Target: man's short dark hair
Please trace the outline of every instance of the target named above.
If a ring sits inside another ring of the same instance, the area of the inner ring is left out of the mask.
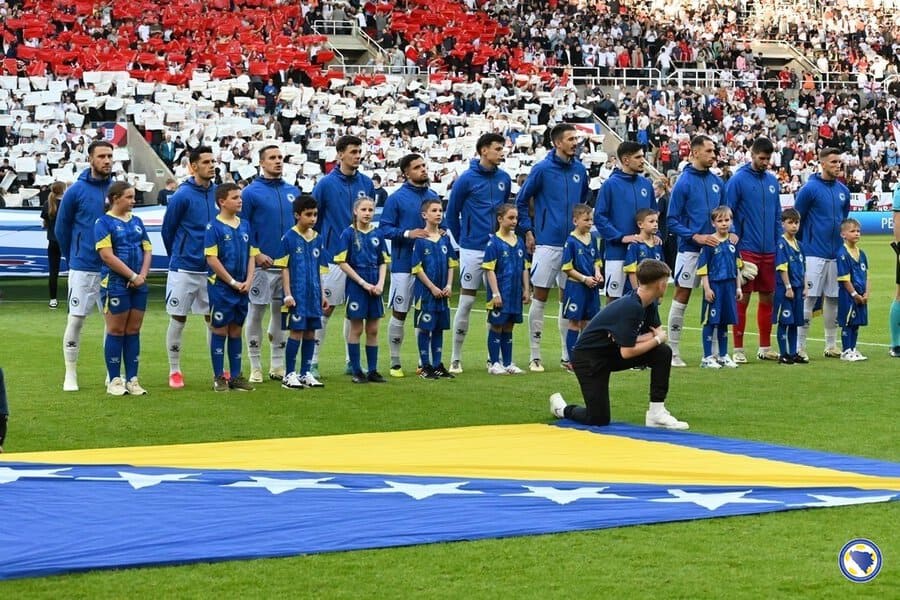
[[[203,154],[212,154],[213,152],[212,147],[203,145],[194,149],[190,152],[189,159],[190,164],[195,164],[199,162]]]
[[[624,141],[617,147],[617,156],[620,161],[624,158],[628,157],[643,151],[643,146],[633,141]]]
[[[88,147],[88,152],[89,156],[93,156],[94,152],[97,148],[108,148],[113,151],[114,147],[109,141],[103,140],[99,140],[91,143]]]
[[[304,211],[317,208],[317,202],[313,196],[308,194],[303,194],[294,200],[292,207],[295,214],[302,214]]]
[[[830,156],[837,155],[841,155],[844,153],[840,149],[833,147],[826,147],[819,151],[818,157],[820,161]]]
[[[409,154],[405,155],[400,159],[399,164],[400,171],[405,175],[408,167],[416,160],[424,158],[420,154],[414,153]]]
[[[774,151],[774,145],[770,139],[765,137],[759,137],[752,143],[750,150],[752,154],[767,154],[771,155]]]
[[[237,192],[241,190],[240,186],[233,183],[223,183],[216,188],[215,199],[218,206],[225,200],[226,200],[230,192],[237,190]]]
[[[506,141],[502,135],[495,133],[485,133],[479,137],[476,143],[476,153],[480,155],[482,149],[488,147],[494,143],[498,143],[504,146]]]
[[[708,142],[712,142],[714,145],[714,141],[708,136],[700,134],[702,135],[697,135],[692,138],[690,147],[692,151],[700,147],[704,146]]]
[[[574,125],[567,123],[560,123],[553,127],[550,133],[551,141],[555,143],[560,140],[565,133],[571,131],[577,131]]]
[[[665,262],[653,259],[645,259],[638,264],[636,275],[640,285],[648,285],[656,282],[662,279],[668,279],[671,274],[671,270]]]
[[[274,144],[270,144],[263,147],[259,150],[259,157],[262,161],[265,157],[266,152],[273,149],[280,150],[279,146]]]
[[[361,138],[351,135],[343,135],[338,138],[335,144],[335,148],[337,152],[343,152],[350,146],[362,146],[363,142]]]

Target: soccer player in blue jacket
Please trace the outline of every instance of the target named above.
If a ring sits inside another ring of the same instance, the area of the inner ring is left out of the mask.
[[[267,145],[259,150],[259,163],[261,172],[242,193],[241,219],[248,221],[252,238],[252,246],[260,251],[255,256],[256,267],[249,293],[249,307],[246,323],[246,330],[251,383],[261,383],[263,379],[261,360],[262,336],[262,323],[267,306],[271,306],[268,334],[271,348],[269,378],[280,382],[285,376],[284,363],[285,334],[281,329],[280,309],[283,302],[281,269],[273,263],[280,252],[281,238],[294,224],[292,204],[300,195],[299,189],[282,179],[283,165],[283,155],[277,145]]]
[[[594,216],[596,230],[605,243],[603,259],[605,270],[605,284],[606,294],[610,299],[621,297],[627,287],[624,269],[626,252],[629,244],[640,241],[640,234],[634,218],[640,209],[658,210],[658,205],[651,180],[642,175],[645,168],[645,159],[643,147],[636,142],[626,141],[618,145],[617,154],[620,166],[614,170],[598,191]]]
[[[818,299],[824,295],[823,312],[825,331],[825,357],[839,358],[841,354],[836,348],[838,289],[836,257],[843,244],[840,233],[840,224],[848,216],[850,207],[850,192],[846,185],[839,181],[843,168],[842,152],[838,149],[829,147],[821,150],[818,155],[821,173],[812,175],[798,192],[794,206],[800,215],[801,226],[798,238],[803,242],[806,255],[806,270],[808,293],[804,306],[804,325],[800,328],[798,338],[798,354],[807,359],[806,342],[813,311]]]
[[[757,311],[757,322],[759,334],[759,347],[757,358],[761,360],[777,360],[780,353],[771,351],[771,339],[773,296],[775,289],[775,261],[776,247],[781,237],[780,202],[780,186],[776,177],[768,170],[774,146],[769,138],[761,137],[754,140],[750,150],[751,162],[740,167],[728,181],[725,188],[726,200],[734,214],[734,232],[740,239],[738,247],[742,260],[757,265],[758,273],[754,279],[744,284],[742,298],[738,303],[738,321],[733,328],[734,350],[733,360],[739,364],[747,362],[743,344],[747,310],[751,294],[755,291],[759,293],[759,305]]]
[[[576,157],[578,138],[574,125],[562,123],[554,126],[550,133],[553,149],[546,158],[534,165],[519,193],[516,201],[519,214],[519,230],[524,233],[526,249],[533,256],[531,274],[534,296],[529,315],[530,347],[531,359],[528,368],[534,372],[544,372],[540,344],[543,330],[545,306],[551,287],[565,288],[565,274],[561,271],[563,248],[570,232],[574,206],[581,203],[590,204],[587,170]],[[565,344],[568,331],[568,322],[560,305],[557,323],[562,347],[561,366],[565,367],[569,359]]]
[[[318,376],[318,358],[329,318],[336,306],[345,302],[346,275],[333,261],[333,257],[338,251],[341,233],[352,223],[352,206],[357,199],[364,197],[375,198],[374,184],[369,177],[359,172],[359,167],[362,157],[362,140],[357,136],[345,135],[338,138],[335,143],[338,164],[331,172],[316,183],[312,193],[318,205],[318,218],[315,229],[321,235],[329,270],[323,282],[324,293],[329,305],[321,318],[321,327],[316,334],[316,345],[312,361],[311,372],[314,376]],[[345,319],[344,328],[344,340],[347,336],[349,324]]]
[[[495,215],[497,207],[507,202],[511,192],[511,177],[499,167],[504,157],[505,137],[495,133],[485,133],[476,142],[477,158],[471,160],[469,167],[453,184],[447,206],[446,223],[460,249],[460,294],[453,324],[454,333],[450,369],[450,373],[462,373],[461,358],[461,349],[469,327],[469,318],[476,294],[484,278],[482,266],[487,242],[495,227]]]
[[[215,199],[215,165],[212,149],[207,146],[201,146],[191,151],[189,160],[194,176],[183,182],[171,197],[167,206],[161,229],[162,238],[169,258],[169,270],[166,286],[166,311],[171,316],[166,336],[166,342],[169,365],[169,386],[176,389],[183,388],[184,384],[180,361],[184,328],[189,313],[200,314],[209,322],[209,300],[207,286],[207,269],[204,246],[207,225],[214,219],[218,211]]]
[[[405,180],[401,187],[387,197],[379,223],[379,228],[384,239],[391,242],[390,296],[388,305],[392,311],[388,326],[389,347],[391,363],[389,374],[394,377],[405,377],[399,358],[404,335],[404,324],[411,306],[415,279],[411,274],[411,261],[413,247],[416,239],[427,237],[421,207],[426,200],[439,199],[438,194],[428,187],[429,180],[425,160],[421,155],[413,153],[400,158],[399,166]]]
[[[95,221],[103,215],[107,191],[111,181],[113,147],[109,142],[97,141],[88,146],[89,167],[65,193],[59,207],[54,230],[63,256],[67,259],[69,269],[68,286],[69,290],[68,305],[69,313],[63,340],[63,352],[66,372],[63,387],[63,391],[78,391],[77,367],[82,329],[86,317],[94,306],[99,306],[101,260],[95,248],[94,231]]]
[[[673,275],[676,287],[668,318],[669,339],[672,350],[672,367],[685,367],[687,363],[681,358],[679,345],[684,319],[684,314],[693,289],[700,285],[696,267],[702,246],[716,247],[720,242],[714,234],[714,228],[710,219],[713,209],[725,203],[724,186],[723,180],[709,170],[716,164],[716,147],[712,139],[704,135],[697,135],[691,141],[691,163],[686,166],[673,187],[667,214],[668,230],[679,237],[679,250],[676,260],[676,267]],[[731,243],[737,242],[736,236],[731,236]]]

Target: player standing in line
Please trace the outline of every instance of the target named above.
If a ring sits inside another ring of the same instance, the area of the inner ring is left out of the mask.
[[[216,201],[220,212],[210,223],[205,233],[204,251],[209,268],[208,279],[208,291],[211,320],[210,352],[214,376],[213,388],[217,393],[231,390],[252,391],[256,388],[242,376],[242,346],[241,331],[248,313],[248,296],[254,276],[256,257],[259,251],[253,244],[249,222],[238,216],[242,208],[242,192],[238,185],[226,183],[216,188]],[[226,351],[226,339],[230,378],[225,378],[224,360]]]
[[[895,189],[893,195],[893,241],[891,244],[896,256],[896,272],[895,276],[896,286],[895,298],[891,305],[889,316],[890,326],[891,344],[890,357],[900,358],[900,184]]]
[[[68,264],[68,317],[63,339],[63,352],[66,370],[63,391],[78,391],[77,368],[81,336],[85,318],[95,306],[99,306],[101,260],[95,248],[94,227],[96,220],[103,215],[107,192],[111,182],[113,145],[105,141],[94,141],[88,147],[89,168],[82,172],[77,181],[65,192],[58,212],[54,231],[62,253]]]
[[[135,201],[135,190],[129,183],[115,181],[108,188],[109,211],[97,220],[94,227],[95,247],[103,263],[101,274],[101,295],[106,323],[104,350],[108,376],[107,393],[114,396],[147,394],[138,381],[140,346],[140,331],[147,306],[148,290],[146,279],[152,260],[152,248],[144,223],[131,212]],[[123,361],[125,366],[125,380],[120,376]]]
[[[797,354],[798,327],[803,324],[803,306],[807,291],[805,276],[805,264],[802,244],[795,238],[800,226],[800,215],[793,207],[782,211],[782,226],[783,234],[776,247],[776,257],[775,266],[777,274],[774,301],[773,322],[777,323],[777,335],[780,353],[779,363],[785,365],[809,363],[805,360]]]
[[[597,232],[605,243],[603,258],[606,276],[605,287],[607,297],[611,299],[621,297],[627,288],[632,288],[627,282],[627,276],[623,268],[626,263],[626,251],[629,244],[639,241],[640,233],[635,221],[636,214],[643,209],[659,210],[652,183],[647,177],[642,175],[645,168],[645,159],[643,147],[636,142],[626,141],[618,145],[617,154],[620,166],[615,168],[610,176],[603,184],[598,192],[594,214]]]
[[[638,264],[647,258],[664,261],[663,248],[658,235],[659,212],[653,209],[646,208],[636,211],[635,220],[639,231],[638,240],[629,244],[626,251],[623,269],[625,276],[624,293],[629,293],[638,287],[636,273]]]
[[[838,310],[838,322],[842,329],[841,333],[842,347],[841,360],[853,362],[867,360],[857,349],[859,327],[867,325],[869,292],[868,267],[867,255],[858,247],[861,231],[861,225],[856,219],[848,218],[841,223],[841,236],[844,242],[837,255],[837,278],[839,285]]]
[[[346,276],[339,266],[334,264],[333,257],[338,251],[341,234],[353,220],[352,207],[356,200],[363,197],[374,198],[374,185],[371,179],[358,171],[362,156],[362,140],[357,136],[345,135],[338,138],[335,143],[338,164],[331,172],[316,183],[312,193],[318,205],[318,219],[315,227],[321,236],[329,271],[323,281],[323,289],[328,305],[321,318],[321,326],[316,333],[316,343],[309,374],[314,378],[318,377],[318,359],[329,319],[335,306],[345,303]],[[345,320],[343,339],[347,338],[349,321]],[[348,363],[347,374],[352,374]]]
[[[523,304],[530,302],[530,289],[524,245],[515,232],[518,221],[518,213],[514,204],[504,203],[496,210],[497,230],[489,239],[484,254],[483,267],[487,281],[487,304],[489,329],[487,339],[489,362],[488,373],[493,375],[520,374],[525,372],[513,363],[513,328],[516,323],[521,323]]]
[[[453,274],[458,262],[449,237],[441,234],[439,227],[443,219],[443,211],[439,200],[426,200],[421,209],[428,236],[416,240],[413,250],[411,273],[417,277],[414,289],[414,314],[421,368],[418,375],[424,379],[455,378],[444,367],[442,360],[443,331],[450,327],[449,300],[452,294]]]
[[[166,284],[166,310],[170,317],[166,338],[169,367],[169,387],[177,389],[185,386],[181,369],[182,339],[188,313],[202,314],[209,325],[209,301],[207,285],[207,267],[203,249],[207,226],[215,217],[218,211],[215,199],[215,164],[211,147],[201,146],[191,151],[189,161],[193,176],[182,183],[169,200],[163,220],[161,234],[169,259],[169,271]]]
[[[260,384],[263,380],[261,360],[262,336],[262,323],[267,306],[271,307],[268,334],[271,349],[269,378],[280,382],[285,376],[284,364],[285,334],[281,329],[281,308],[283,301],[281,270],[273,263],[280,251],[281,238],[294,224],[292,204],[301,194],[297,187],[289,184],[282,178],[283,166],[283,154],[276,145],[267,145],[259,150],[260,176],[255,178],[243,192],[241,218],[248,223],[251,236],[251,246],[258,249],[255,259],[256,266],[249,291],[249,306],[246,323],[248,355],[251,364],[249,382]]]
[[[532,256],[531,278],[534,289],[534,297],[529,314],[530,346],[530,371],[544,372],[540,345],[544,324],[545,307],[551,287],[558,287],[562,293],[566,278],[561,270],[563,249],[571,227],[574,205],[590,202],[590,194],[586,169],[576,157],[578,138],[574,125],[562,123],[553,127],[550,135],[554,149],[541,161],[534,165],[518,194],[516,203],[519,213],[519,229],[524,232],[526,249]],[[569,360],[566,345],[569,321],[564,317],[561,297],[558,324],[562,350],[561,365],[565,368]],[[533,208],[534,220],[529,216]]]
[[[285,362],[286,375],[281,384],[286,389],[298,389],[324,386],[311,373],[313,353],[316,345],[315,334],[321,327],[322,315],[329,305],[325,296],[322,279],[328,270],[322,237],[313,228],[316,223],[318,213],[316,200],[311,196],[302,195],[294,201],[293,208],[296,225],[283,236],[280,257],[274,262],[281,267],[282,287],[287,293],[283,300],[289,312],[284,314],[285,322],[282,327],[291,331],[286,345]],[[299,372],[296,367],[298,351],[301,357]]]
[[[681,358],[679,345],[684,321],[684,314],[693,289],[699,285],[699,278],[696,272],[700,251],[703,246],[716,247],[720,242],[714,234],[714,228],[709,216],[716,207],[725,204],[724,182],[709,170],[716,164],[716,147],[712,139],[704,135],[697,135],[691,141],[691,163],[686,166],[673,187],[667,214],[668,230],[679,237],[679,248],[674,275],[675,291],[668,317],[669,337],[672,350],[672,367],[685,367],[687,363]],[[736,236],[731,235],[731,243],[737,243]]]
[[[392,310],[388,331],[391,366],[389,373],[391,377],[405,377],[400,360],[400,351],[404,336],[404,324],[412,303],[415,279],[411,274],[411,258],[415,240],[427,237],[421,207],[426,200],[439,199],[438,194],[428,187],[428,173],[424,159],[418,154],[407,154],[399,161],[399,168],[406,180],[400,188],[388,196],[378,225],[383,238],[391,241],[390,306]]]
[[[743,344],[747,310],[752,292],[758,292],[757,324],[759,335],[759,348],[756,357],[761,360],[778,360],[779,354],[771,350],[772,305],[775,288],[775,260],[776,246],[781,235],[780,214],[780,186],[776,177],[768,170],[775,145],[767,138],[761,137],[754,140],[750,150],[751,162],[740,167],[726,184],[725,193],[726,201],[734,213],[734,232],[740,239],[738,247],[742,261],[755,264],[758,269],[757,276],[743,285],[743,297],[738,303],[738,323],[733,327],[734,350],[734,362],[742,364],[747,362]]]
[[[575,229],[568,237],[564,248],[561,267],[567,278],[563,295],[563,313],[568,321],[566,348],[569,356],[581,332],[600,309],[599,287],[603,282],[603,262],[600,258],[599,239],[591,230],[593,226],[593,211],[589,205],[579,204],[573,208],[573,222]],[[571,363],[567,367],[571,372]]]
[[[449,373],[462,374],[461,349],[468,331],[470,315],[476,294],[484,278],[483,263],[485,250],[489,237],[495,229],[495,216],[497,208],[508,201],[511,191],[511,177],[498,166],[503,162],[505,138],[497,133],[485,133],[476,142],[477,158],[471,160],[469,167],[453,184],[447,206],[446,223],[460,249],[460,293],[453,323],[454,337]]]
[[[741,260],[735,245],[730,241],[729,236],[733,221],[731,208],[724,206],[719,206],[712,210],[711,219],[715,229],[714,237],[719,243],[715,246],[704,246],[700,252],[697,271],[704,293],[701,312],[703,356],[700,366],[704,368],[737,368],[738,364],[732,360],[727,351],[727,325],[737,323],[737,302],[742,296],[740,274]],[[718,345],[718,352],[714,354],[712,350],[714,332],[716,334]]]
[[[843,245],[841,237],[841,222],[848,217],[850,206],[850,193],[848,187],[838,180],[843,170],[842,152],[838,149],[829,147],[821,150],[818,156],[822,173],[812,175],[798,192],[794,207],[800,215],[801,225],[798,237],[804,243],[808,292],[804,306],[804,325],[799,329],[798,344],[798,353],[801,357],[808,358],[806,347],[809,325],[817,300],[824,295],[823,314],[825,333],[824,357],[839,358],[841,354],[836,347],[837,316],[839,288],[837,280],[837,254]]]
[[[385,312],[382,297],[387,265],[390,261],[380,229],[372,225],[375,207],[374,198],[360,198],[353,205],[354,222],[342,233],[338,252],[334,257],[334,262],[339,265],[347,277],[346,297],[347,301],[346,317],[351,323],[346,341],[348,354],[353,372],[352,383],[385,383],[385,379],[378,371],[378,331],[381,318]],[[366,335],[365,349],[368,371],[362,372],[359,343],[364,328]]]

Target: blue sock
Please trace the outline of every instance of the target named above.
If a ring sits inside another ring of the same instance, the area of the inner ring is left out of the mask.
[[[512,364],[512,331],[502,331],[500,334],[500,347],[503,365],[507,367]]]
[[[360,346],[358,342],[356,343],[347,343],[347,347],[350,367],[354,374],[359,373],[362,371],[360,363]]]
[[[377,371],[378,353],[378,345],[366,345],[365,348],[368,369],[368,373],[372,373]]]
[[[900,347],[900,300],[895,299],[892,303],[890,313],[890,327],[891,343],[892,347]]]
[[[719,356],[724,358],[728,353],[728,329],[727,325],[720,325],[717,329]]]
[[[788,325],[787,328],[788,351],[792,357],[798,353],[798,325]]]
[[[715,327],[707,324],[703,326],[702,331],[702,339],[703,353],[704,357],[712,356],[712,347],[713,335]]]
[[[789,356],[793,354],[789,351],[788,330],[790,326],[779,324],[777,326],[777,337],[779,352],[782,356]]]
[[[126,381],[130,380],[138,375],[140,348],[140,338],[139,334],[134,334],[130,335],[126,334],[123,341],[123,347],[124,363],[126,375]]]
[[[853,348],[852,341],[852,333],[850,327],[845,327],[841,329],[841,338],[842,350],[846,351]]]
[[[501,333],[493,330],[489,329],[487,336],[488,355],[491,365],[500,361],[500,349],[501,343],[500,339]]]
[[[431,335],[430,331],[423,330],[419,329],[417,337],[417,342],[420,359],[420,367],[432,366],[429,357]]]
[[[107,334],[105,339],[104,350],[108,374],[111,379],[121,376],[121,368],[124,340],[124,336],[120,336]]]
[[[297,341],[300,347],[301,363],[301,373],[306,374],[310,372],[312,359],[315,350],[316,342],[315,338],[311,338],[309,339],[304,339],[301,341]]]
[[[285,357],[286,369],[286,373],[296,372],[296,361],[298,352],[301,344],[301,340],[289,337],[286,343]]]
[[[858,341],[859,331],[859,326],[855,326],[851,328],[851,334],[852,348],[856,349]]]
[[[224,375],[224,365],[225,343],[227,337],[213,333],[210,336],[210,348],[213,371],[215,377],[220,377]]]
[[[229,337],[227,341],[227,347],[231,377],[233,379],[241,374],[242,366],[242,338],[240,335],[236,337]]]
[[[567,333],[566,340],[566,344],[570,361],[572,357],[573,348],[580,334],[580,332],[576,330],[569,329]]]
[[[436,367],[442,363],[442,349],[443,335],[442,331],[433,331],[431,338],[431,343],[432,365]]]

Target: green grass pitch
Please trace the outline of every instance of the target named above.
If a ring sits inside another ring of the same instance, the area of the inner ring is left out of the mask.
[[[523,597],[812,598],[896,597],[900,584],[900,502],[541,536],[237,562],[99,572],[0,583],[4,598],[244,597]],[[49,311],[44,280],[0,280],[4,298],[0,308],[0,365],[5,369],[12,412],[7,452],[306,436],[494,424],[549,422],[547,395],[560,390],[571,400],[579,400],[574,378],[557,367],[559,344],[554,318],[548,318],[543,338],[547,373],[491,378],[483,368],[486,352],[483,313],[474,313],[464,352],[465,373],[453,381],[422,381],[412,376],[383,385],[353,386],[343,374],[343,349],[338,318],[330,326],[321,364],[324,390],[287,391],[268,381],[251,394],[212,393],[208,350],[200,316],[191,318],[185,333],[183,369],[188,388],[178,391],[168,390],[162,279],[154,277],[150,306],[142,333],[141,383],[151,392],[147,397],[114,399],[105,395],[101,319],[93,314],[86,324],[79,371],[81,392],[64,395],[61,341],[66,311]],[[822,358],[822,321],[817,318],[810,333],[811,365],[790,367],[755,360],[740,369],[710,372],[700,369],[699,294],[688,307],[681,352],[691,367],[674,371],[668,405],[673,414],[690,422],[693,431],[900,462],[897,409],[900,361],[888,357],[887,314],[894,295],[893,255],[886,237],[872,237],[860,242],[869,257],[872,286],[869,327],[862,328],[860,348],[870,359],[858,364]],[[846,582],[836,565],[840,546],[853,537],[868,537],[881,546],[886,566],[875,580],[863,585]],[[625,372],[612,377],[613,420],[643,423],[648,383],[647,373]],[[514,352],[519,366],[528,364],[527,323],[516,328]],[[404,364],[409,375],[417,357],[411,326],[404,342]],[[747,354],[756,350],[754,299],[748,321]],[[385,322],[381,340],[381,371],[389,369]],[[449,331],[444,344],[449,359]]]

